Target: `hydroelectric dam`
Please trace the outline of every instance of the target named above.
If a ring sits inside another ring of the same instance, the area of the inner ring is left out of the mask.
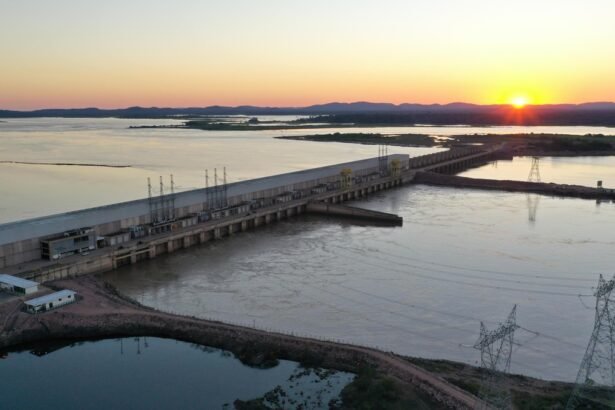
[[[424,171],[451,173],[489,161],[498,151],[476,148],[456,148],[448,151],[411,158],[407,155],[395,154],[233,183],[216,185],[205,188],[175,193],[172,189],[165,191],[161,180],[159,193],[150,194],[148,198],[32,219],[8,223],[0,225],[0,272],[42,282],[111,270],[121,266],[228,236],[308,212],[374,220],[381,223],[401,224],[401,218],[388,214],[342,206],[345,201],[361,199],[373,193],[413,182],[417,173]]]

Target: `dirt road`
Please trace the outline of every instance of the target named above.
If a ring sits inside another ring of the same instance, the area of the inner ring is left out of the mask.
[[[21,300],[16,300],[0,305],[0,349],[27,343],[58,339],[87,339],[132,336],[151,336],[169,338],[226,349],[235,352],[248,350],[273,352],[277,357],[290,360],[303,361],[309,358],[318,360],[319,366],[349,371],[354,371],[367,364],[375,366],[383,373],[414,389],[418,388],[446,406],[457,409],[476,408],[476,397],[439,377],[393,354],[369,348],[299,337],[160,312],[140,305],[120,294],[110,286],[91,276],[49,283],[52,287],[75,290],[80,300],[76,303],[49,312],[33,315],[20,311]]]

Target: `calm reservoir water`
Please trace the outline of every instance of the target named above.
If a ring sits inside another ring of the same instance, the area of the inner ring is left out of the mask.
[[[250,400],[260,398],[278,386],[285,392],[284,396],[276,395],[283,408],[294,408],[299,402],[312,409],[328,409],[329,400],[339,397],[341,389],[354,379],[352,374],[332,371],[326,372],[302,369],[296,362],[282,361],[272,369],[255,369],[244,365],[231,354],[221,350],[164,339],[148,338],[97,341],[75,344],[39,357],[29,352],[11,353],[0,363],[0,389],[3,409],[48,409],[52,408],[105,410],[111,409],[233,409],[234,400]]]
[[[375,346],[404,354],[477,363],[480,354],[470,347],[477,339],[481,319],[491,329],[505,318],[514,304],[518,304],[517,322],[525,328],[518,330],[512,364],[513,372],[560,380],[574,380],[593,325],[592,292],[600,273],[612,275],[615,264],[613,228],[615,205],[577,199],[563,199],[511,193],[411,186],[373,196],[357,205],[403,215],[404,227],[396,228],[361,226],[346,221],[313,217],[301,217],[105,274],[105,278],[129,295],[159,309]],[[134,165],[127,169],[64,167],[0,164],[0,219],[5,221],[145,196],[145,177],[174,172],[177,183],[185,187],[204,185],[202,169],[227,166],[231,181],[375,156],[377,147],[346,144],[283,141],[270,138],[282,132],[212,132],[192,130],[127,130],[129,124],[144,124],[144,120],[90,120],[40,119],[0,122],[0,160],[89,162]],[[542,159],[541,172],[544,181],[594,184],[599,178],[612,187],[613,157],[602,158]],[[521,128],[409,127],[398,132],[427,132],[442,135],[470,132],[560,132],[580,134],[606,132],[592,127]],[[526,179],[530,169],[529,159],[516,159],[511,163],[501,162],[466,172],[471,176]],[[390,148],[392,152],[427,153],[429,149]],[[311,131],[284,132],[303,134]],[[365,129],[374,132],[391,130]]]
[[[602,127],[408,127],[262,131],[210,131],[179,129],[129,129],[128,126],[182,124],[177,120],[129,119],[102,118],[96,119],[36,118],[32,119],[4,119],[0,126],[0,223],[147,197],[147,177],[153,178],[154,186],[162,174],[169,189],[169,174],[174,174],[178,191],[205,186],[204,170],[209,168],[211,184],[213,180],[213,168],[227,167],[229,182],[270,175],[377,156],[377,147],[351,144],[306,142],[279,140],[271,137],[288,135],[325,134],[334,132],[419,133],[440,136],[471,133],[514,133],[529,132],[562,133],[582,135],[592,133],[615,134],[615,129]],[[2,161],[128,165],[132,168],[110,168],[9,164]],[[439,149],[389,147],[389,152],[416,155],[434,152]],[[277,119],[292,119],[296,117],[260,117],[264,120]]]
[[[222,181],[223,167],[227,168],[229,182],[249,179],[378,156],[378,147],[336,143],[305,143],[271,138],[287,134],[280,131],[253,131],[247,132],[207,131],[183,129],[128,129],[130,125],[152,124],[180,124],[180,121],[168,120],[88,119],[9,119],[0,125],[0,223],[147,197],[147,177],[157,188],[159,176],[164,176],[166,190],[170,189],[169,175],[173,173],[177,191],[205,187],[205,170],[209,169],[209,183],[213,184],[215,167]],[[9,164],[2,161],[128,165],[131,168],[115,168]],[[433,149],[391,147],[390,153],[409,153],[414,155],[438,151]],[[302,134],[312,132],[305,130],[292,132]]]
[[[615,157],[610,156],[604,157],[543,157],[539,159],[539,172],[541,181],[568,184],[575,184],[593,187],[597,186],[597,181],[602,181],[605,188],[615,189]],[[532,165],[532,157],[517,157],[510,161],[498,161],[485,166],[468,170],[458,175],[476,178],[486,178],[504,180],[517,180],[524,181],[528,179]]]

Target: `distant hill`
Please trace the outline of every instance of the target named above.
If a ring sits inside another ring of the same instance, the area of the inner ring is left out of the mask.
[[[615,126],[615,102],[595,102],[575,105],[571,104],[526,106],[523,110],[517,110],[507,105],[477,105],[458,102],[447,104],[400,104],[363,102],[345,103],[334,102],[306,107],[267,107],[245,106],[230,107],[220,106],[177,108],[163,107],[132,107],[120,109],[81,108],[67,109],[46,109],[27,111],[0,110],[0,118],[25,118],[46,117],[91,118],[116,117],[121,118],[171,118],[194,117],[210,115],[306,115],[315,116],[332,115],[335,122],[351,121],[361,123],[426,124],[444,125],[458,124],[493,125],[517,124],[538,125],[594,125]]]

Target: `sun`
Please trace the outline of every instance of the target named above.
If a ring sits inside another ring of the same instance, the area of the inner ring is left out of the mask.
[[[511,99],[511,105],[518,109],[524,108],[528,103],[529,102],[527,97],[523,96],[516,96]]]

